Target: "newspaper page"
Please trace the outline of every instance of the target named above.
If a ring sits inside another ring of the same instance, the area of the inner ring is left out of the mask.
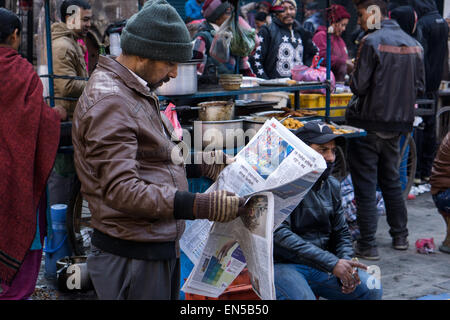
[[[242,250],[234,237],[229,234],[227,235],[211,232],[206,245],[199,260],[200,262],[195,265],[193,270],[182,288],[184,292],[214,297],[218,297],[226,289],[242,270],[246,266],[246,261]]]
[[[272,300],[276,299],[274,283],[273,256],[273,221],[274,205],[273,194],[269,192],[259,193],[251,197],[247,206],[250,208],[250,214],[240,217],[240,223],[234,231],[234,235],[242,250],[246,259],[248,269],[253,290],[263,300]]]
[[[226,289],[247,264],[251,282],[253,289],[262,300],[275,300],[275,294],[273,264],[273,213],[274,207],[273,194],[269,192],[253,194],[246,205],[249,210],[249,214],[238,218],[234,221],[227,224],[227,228],[221,228],[221,231],[229,231],[229,235],[221,234],[217,231],[212,231],[205,250],[202,254],[202,263],[197,265],[184,286],[183,291],[191,293],[217,297]]]
[[[273,231],[285,219],[300,202],[325,169],[326,165],[322,156],[305,144],[279,122],[274,118],[268,120],[247,145],[236,156],[236,161],[229,165],[222,171],[217,180],[206,192],[221,190],[231,191],[243,197],[247,197],[258,192],[268,191],[273,193],[274,202]],[[182,290],[186,292],[216,297],[222,293],[226,288],[238,275],[246,265],[246,260],[242,250],[239,246],[232,247],[221,266],[215,274],[215,282],[207,282],[209,278],[204,276],[205,269],[212,263],[216,263],[221,247],[230,242],[237,240],[233,231],[239,229],[238,219],[228,223],[212,223],[206,220],[195,220],[189,225],[180,241],[181,248],[195,266]]]

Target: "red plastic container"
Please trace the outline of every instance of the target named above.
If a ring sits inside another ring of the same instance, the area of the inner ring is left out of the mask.
[[[217,298],[214,298],[195,294],[185,293],[185,299],[188,300],[261,300],[254,291],[251,284],[250,279],[247,268],[245,268],[224,292],[224,293]]]

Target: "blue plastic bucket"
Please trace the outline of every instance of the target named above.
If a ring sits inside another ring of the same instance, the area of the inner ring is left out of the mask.
[[[50,213],[51,211],[51,219],[53,234],[50,238],[46,238],[44,247],[45,257],[45,278],[56,279],[57,275],[57,267],[56,262],[60,259],[73,254],[67,237],[66,219],[67,205],[65,204],[56,204],[51,206]]]
[[[194,265],[191,261],[182,250],[180,250],[181,254],[180,255],[180,272],[181,276],[180,283],[180,288],[184,286],[185,281],[189,276],[194,267]],[[185,294],[184,292],[180,290],[180,294],[179,299],[181,300],[185,300]]]

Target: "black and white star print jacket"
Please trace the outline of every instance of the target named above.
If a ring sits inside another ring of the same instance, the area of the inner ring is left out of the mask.
[[[258,46],[253,56],[250,57],[250,61],[253,72],[260,78],[269,79],[291,77],[291,70],[295,65],[304,64],[310,66],[314,55],[318,54],[318,49],[312,41],[312,34],[301,27],[299,22],[295,20],[292,30],[291,30],[277,18],[274,16],[273,21],[270,25],[263,26],[258,34],[260,41],[260,46]]]

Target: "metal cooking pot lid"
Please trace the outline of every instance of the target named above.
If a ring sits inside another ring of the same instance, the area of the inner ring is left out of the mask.
[[[182,64],[198,64],[204,61],[202,60],[204,59],[192,59],[190,60],[189,60],[185,62],[179,63]]]
[[[193,120],[189,121],[193,123],[198,122],[206,124],[220,124],[233,123],[242,122],[245,120],[243,119],[234,119],[230,120],[227,120],[211,121]]]

